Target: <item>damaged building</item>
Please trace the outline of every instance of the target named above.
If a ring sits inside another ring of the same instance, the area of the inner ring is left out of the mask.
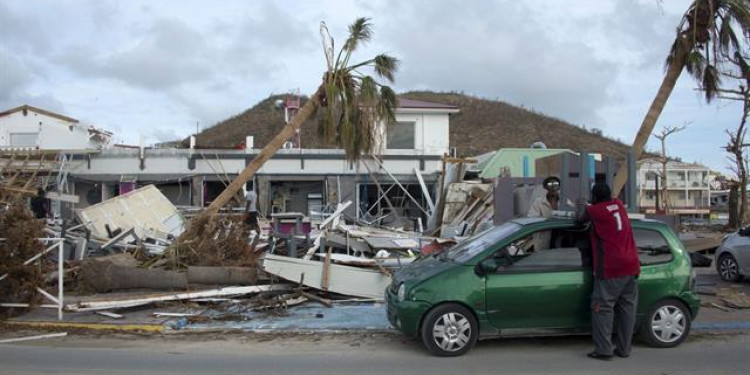
[[[374,223],[390,223],[397,219],[412,225],[419,218],[426,221],[429,205],[442,169],[442,159],[449,151],[449,115],[459,112],[457,107],[436,103],[401,99],[396,112],[397,123],[381,130],[380,156],[376,158],[367,157],[357,163],[348,163],[342,149],[310,149],[290,147],[279,150],[260,170],[246,188],[257,186],[261,214],[267,217],[274,213],[297,212],[312,218],[326,216],[339,202],[354,201],[344,215]],[[70,162],[67,167],[67,193],[79,197],[75,208],[84,208],[152,183],[177,207],[204,207],[211,203],[260,151],[254,146],[250,135],[243,149],[158,148],[117,146],[92,152],[69,151]],[[59,146],[59,150],[81,148]],[[382,199],[383,193],[390,199]]]

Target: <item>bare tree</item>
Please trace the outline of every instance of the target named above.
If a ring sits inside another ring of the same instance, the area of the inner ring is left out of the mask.
[[[662,169],[661,178],[662,182],[660,191],[655,192],[661,195],[665,211],[665,214],[669,214],[670,204],[667,181],[667,170],[668,158],[666,152],[666,138],[671,135],[681,131],[685,129],[688,124],[687,122],[681,126],[667,126],[663,127],[659,134],[655,134],[654,137],[660,140],[661,146],[661,159]],[[659,207],[656,208],[658,211]]]
[[[734,190],[739,190],[738,207],[729,205],[730,214],[729,227],[736,228],[743,226],[747,221],[748,205],[747,187],[748,181],[748,161],[744,152],[746,147],[750,145],[745,143],[745,138],[747,131],[746,127],[748,116],[750,113],[750,90],[741,84],[738,90],[722,90],[721,97],[725,99],[743,101],[743,109],[740,124],[735,131],[725,130],[730,140],[724,148],[731,155],[730,160],[732,164],[731,168],[737,177],[736,184],[730,188]]]

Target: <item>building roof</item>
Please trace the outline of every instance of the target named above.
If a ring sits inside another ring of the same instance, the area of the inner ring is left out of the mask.
[[[701,170],[710,170],[710,168],[704,165],[697,163],[687,163],[674,160],[669,160],[667,163],[667,168],[672,169],[678,169]],[[657,166],[661,169],[662,163],[660,159],[654,158],[647,158],[638,161],[638,166],[641,167],[645,165],[648,169],[648,167]]]
[[[75,123],[79,123],[79,120],[66,116],[49,111],[28,105],[23,105],[18,107],[7,110],[0,113],[0,118],[23,110],[36,112],[37,113],[56,118],[61,120]]]
[[[447,104],[430,102],[417,100],[407,99],[398,99],[398,108],[405,109],[420,109],[439,110],[443,110],[451,112],[456,112],[460,109],[455,106]]]

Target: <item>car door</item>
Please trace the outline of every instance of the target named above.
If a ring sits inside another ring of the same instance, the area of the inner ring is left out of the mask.
[[[585,268],[582,254],[587,250],[566,244],[539,251],[527,248],[526,243],[533,240],[533,236],[512,241],[511,245],[493,254],[500,264],[496,271],[486,273],[486,311],[491,324],[499,330],[556,329],[585,329],[590,326],[589,300],[591,291],[591,271]],[[586,236],[585,232],[578,235]]]
[[[750,269],[750,236],[743,236],[739,235],[736,241],[735,252],[734,254],[743,274],[746,274]]]

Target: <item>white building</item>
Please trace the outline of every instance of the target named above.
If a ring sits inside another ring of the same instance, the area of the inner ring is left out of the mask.
[[[96,203],[146,184],[154,184],[176,205],[205,206],[223,191],[225,184],[234,179],[257,154],[264,145],[255,145],[256,149],[164,149],[114,148],[86,156],[75,156],[69,175],[74,179],[74,193],[82,198],[79,207]],[[253,183],[258,187],[260,210],[266,214],[277,212],[298,212],[309,214],[320,206],[350,200],[355,203],[347,214],[352,217],[373,217],[384,209],[385,201],[379,199],[379,190],[364,164],[352,164],[347,162],[342,149],[280,149],[256,174]],[[380,127],[380,145],[382,166],[370,158],[365,158],[376,179],[387,192],[393,204],[402,208],[401,217],[421,217],[421,211],[403,191],[394,184],[395,177],[422,206],[426,207],[423,190],[416,175],[418,170],[430,192],[438,180],[444,154],[449,152],[449,116],[459,111],[457,107],[442,104],[400,99],[396,114],[397,124],[391,127]]]
[[[27,105],[19,107],[0,112],[0,149],[29,150],[98,150],[107,148],[111,141],[112,133],[81,124],[78,120],[62,115]]]
[[[709,183],[711,179],[709,168],[699,164],[669,161],[666,168],[667,172],[666,178],[667,200],[669,207],[669,213],[681,215],[708,215],[710,211],[710,188]],[[659,190],[663,189],[662,169],[664,165],[659,161],[652,158],[638,162],[637,183],[639,195],[638,200],[640,211],[653,214],[656,210],[656,179],[659,178]],[[663,197],[660,197],[660,206],[664,207]]]

